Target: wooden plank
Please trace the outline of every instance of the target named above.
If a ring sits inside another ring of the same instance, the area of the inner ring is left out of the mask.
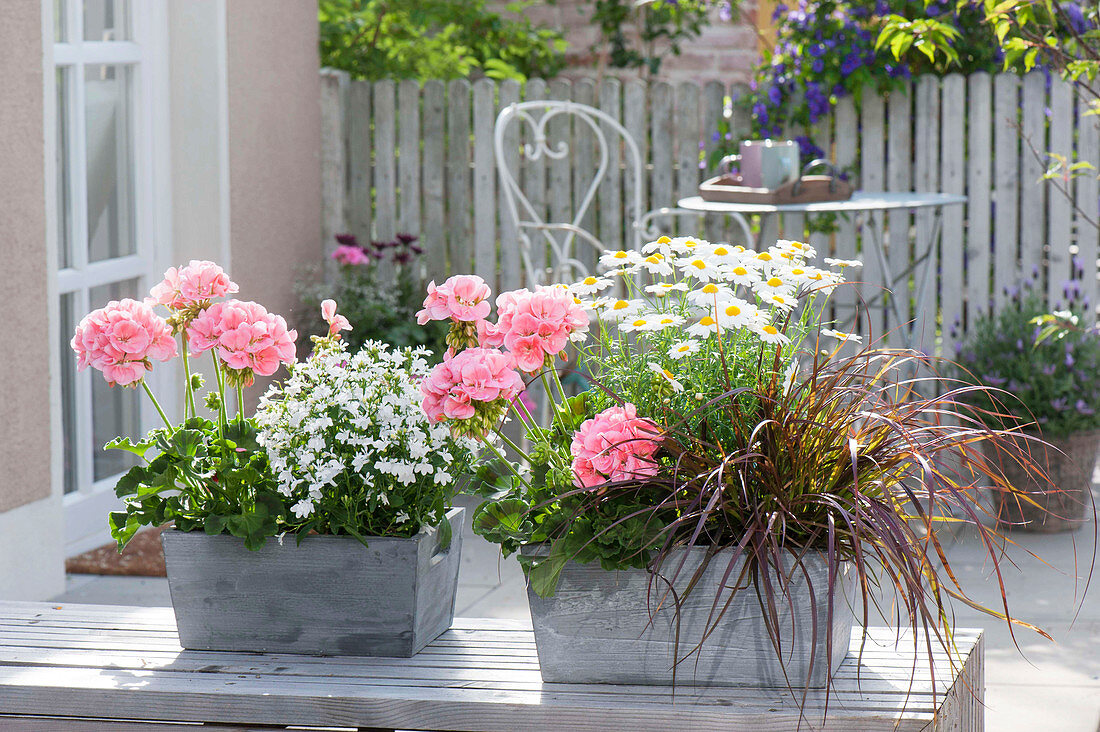
[[[1055,188],[1053,183],[1045,183],[1048,199],[1047,257],[1048,261],[1048,303],[1059,309],[1070,306],[1075,294],[1071,289],[1070,281],[1072,276],[1071,257],[1073,209],[1072,205],[1074,180],[1068,177],[1063,183],[1069,195]],[[1074,105],[1072,85],[1057,78],[1051,80],[1049,141],[1048,148],[1051,155],[1060,157],[1071,165],[1074,137]]]
[[[997,309],[1005,302],[1007,287],[1017,279],[1019,270],[1017,249],[1019,240],[1018,224],[1020,179],[1020,141],[1016,126],[1019,109],[1019,80],[1014,74],[1000,73],[994,79],[993,137],[994,155],[994,180],[993,277],[993,299]]]
[[[832,159],[833,142],[832,133],[832,115],[820,118],[810,131],[809,136],[813,143],[824,151],[826,157]],[[817,265],[823,266],[822,259],[833,256],[831,235],[814,230],[816,217],[810,215],[807,220],[807,226],[810,230],[810,243],[817,252]],[[776,216],[765,216],[761,218],[762,235],[762,245],[766,247],[773,243],[777,232]],[[826,319],[831,321],[834,317],[831,299],[826,309]]]
[[[805,237],[805,216],[802,214],[784,214],[780,216],[779,229],[778,233],[781,238],[798,241],[803,241]],[[805,135],[805,130],[800,126],[797,125],[787,130],[786,135],[787,139],[795,139]],[[805,157],[800,154],[800,158]]]
[[[913,279],[913,347],[931,354],[935,346],[937,301],[936,292],[936,274],[939,267],[937,246],[928,247],[933,234],[935,212],[930,209],[921,209],[915,214],[913,262],[919,257],[926,256],[924,262],[914,268]],[[920,111],[916,118],[914,145],[914,181],[918,191],[936,191],[939,187],[939,157],[940,105],[939,80],[936,76],[926,75],[918,78],[916,92],[916,109]],[[917,302],[921,280],[927,276],[927,286],[923,304]]]
[[[1044,252],[1047,232],[1046,219],[1047,184],[1041,180],[1045,166],[1030,149],[1029,144],[1043,157],[1048,149],[1046,109],[1047,105],[1046,76],[1036,70],[1024,77],[1022,87],[1020,164],[1019,183],[1019,276],[1024,279],[1031,278],[1037,280],[1036,284],[1040,292],[1044,291]],[[1002,286],[1016,286],[1016,281],[998,282]]]
[[[485,279],[495,293],[499,290],[497,259],[495,167],[493,145],[493,132],[496,105],[495,100],[496,90],[494,80],[483,78],[473,84],[473,127],[474,141],[473,157],[474,273]]]
[[[868,191],[885,191],[885,99],[875,91],[873,85],[866,85],[862,93],[861,116],[860,161],[861,186]],[[865,217],[861,237],[859,257],[863,262],[864,298],[872,303],[864,321],[869,343],[884,336],[886,324],[884,307],[886,279],[877,255],[873,249],[875,239],[881,246],[884,242],[884,218],[881,213]]]
[[[847,171],[855,188],[862,188],[858,178],[857,158],[859,121],[856,110],[854,100],[850,95],[839,100],[834,110],[835,126],[835,160],[839,169]],[[833,298],[837,319],[843,329],[859,332],[859,319],[856,312],[857,304],[862,302],[863,289],[859,284],[864,274],[862,270],[848,270],[852,284],[838,287]],[[835,257],[842,259],[856,259],[858,252],[854,216],[841,214],[837,218],[838,227],[835,236]],[[856,343],[845,344],[845,351],[856,348]]]
[[[891,310],[887,310],[887,329],[885,333],[887,344],[896,346],[901,344],[900,329],[908,326],[911,317],[909,305],[909,276],[903,274],[908,269],[910,261],[910,211],[891,211],[887,218],[887,251],[892,287],[891,297],[896,299],[902,323],[896,322]],[[887,190],[893,192],[911,192],[912,88],[909,84],[890,92],[888,102],[887,170],[886,175]]]
[[[985,71],[969,75],[967,82],[967,188],[968,202],[966,206],[966,311],[959,335],[966,331],[969,323],[979,314],[987,312],[990,306],[990,278],[992,215],[991,197],[992,189],[992,79]]]
[[[374,226],[376,235],[380,241],[392,241],[397,232],[396,178],[396,112],[395,85],[392,80],[383,80],[373,84],[374,142],[374,180],[376,211]]]
[[[674,99],[673,88],[666,82],[656,82],[651,87],[650,93],[652,166],[650,185],[651,194],[648,209],[674,206],[674,149],[673,144],[675,128],[673,119],[674,107]]]
[[[424,221],[420,244],[425,251],[422,257],[425,267],[424,277],[441,283],[447,273],[446,211],[444,198],[446,119],[445,85],[440,80],[425,81],[422,94],[423,100],[423,147],[422,168]]]
[[[699,160],[701,149],[700,90],[698,84],[690,81],[679,82],[675,88],[675,119],[676,177],[675,198],[668,205],[673,208],[679,199],[697,195],[700,178]],[[703,232],[702,216],[681,215],[677,217],[678,229],[682,235],[701,236]]]
[[[633,246],[635,239],[634,224],[649,210],[648,199],[648,177],[645,172],[648,163],[649,135],[647,120],[647,87],[643,82],[636,80],[627,80],[623,92],[623,125],[635,142],[638,148],[640,159],[638,163],[630,159],[629,153],[624,151],[624,185],[623,189],[624,209],[629,243]],[[641,166],[640,190],[636,192],[634,170],[636,164]]]
[[[509,291],[522,287],[521,261],[515,223],[507,210],[501,183],[497,175],[498,195],[497,207],[500,231],[499,274],[499,291]],[[519,124],[508,126],[503,139],[504,159],[509,170],[513,171],[519,177],[520,162],[520,149]],[[515,80],[510,79],[500,82],[497,112],[519,101],[520,85]],[[494,176],[496,172],[494,159]]]
[[[470,151],[470,83],[463,78],[449,81],[447,89],[447,164],[446,169],[447,233],[450,274],[471,273],[473,265]]]
[[[560,158],[552,158],[548,163],[548,223],[569,223],[573,218],[572,189],[573,191],[571,156],[573,149],[572,125],[568,115],[558,115],[547,124],[547,143],[553,150],[564,144],[571,153]],[[568,80],[555,79],[550,84],[550,99],[569,102],[572,98],[572,85]],[[547,257],[545,264],[556,265],[557,261],[549,246],[545,245]],[[564,238],[559,234],[553,234],[560,246]]]
[[[1097,211],[1096,202],[1100,196],[1096,170],[1086,171],[1075,182],[1076,205],[1074,215],[1075,240],[1078,248],[1078,270],[1081,281],[1083,304],[1088,324],[1092,324],[1098,304],[1098,273],[1097,260],[1100,255],[1100,230],[1097,226]],[[1089,101],[1094,98],[1089,94],[1079,91],[1076,101],[1078,134],[1076,160],[1092,162],[1095,166],[1100,160],[1100,116],[1086,114],[1090,109]]]
[[[942,313],[942,356],[954,358],[954,344],[959,334],[963,312],[964,272],[964,210],[962,206],[948,206],[943,209],[940,266],[940,305]],[[965,165],[966,107],[966,78],[958,74],[950,74],[942,80],[942,125],[941,129],[942,163],[940,190],[945,193],[964,194],[966,189]]]
[[[601,183],[597,199],[597,214],[599,222],[599,231],[598,236],[607,249],[618,250],[623,248],[624,236],[624,218],[622,206],[622,170],[624,147],[621,134],[607,123],[601,123],[601,130],[608,143],[608,170]],[[599,85],[599,109],[621,124],[621,82],[614,78],[605,78]]]
[[[597,206],[595,197],[587,204],[583,203],[592,186],[596,183],[599,143],[594,131],[578,117],[572,117],[573,133],[572,161],[573,171],[573,224],[598,237],[596,212]],[[599,252],[585,240],[573,236],[571,250],[574,257],[584,265],[584,272],[575,272],[578,279],[590,273],[595,273]],[[596,107],[596,93],[594,80],[581,78],[573,83],[573,101],[592,107]]]
[[[703,88],[702,95],[703,118],[702,123],[702,131],[704,147],[703,158],[706,167],[702,175],[704,179],[717,174],[710,164],[713,151],[721,145],[729,144],[719,138],[718,124],[724,120],[726,91],[723,83],[716,81],[708,81]],[[707,214],[704,218],[704,229],[703,234],[709,241],[720,241],[726,239],[722,226],[722,216],[717,214]]]
[[[421,135],[420,130],[420,88],[417,80],[407,79],[400,82],[397,93],[399,118],[398,141],[399,148],[398,159],[398,182],[400,197],[399,219],[398,228],[400,232],[419,237],[421,232],[421,204],[422,194],[420,185],[421,177],[420,154]]]
[[[322,247],[326,277],[330,282],[337,275],[337,265],[330,257],[336,246],[335,235],[347,231],[346,205],[347,197],[347,186],[346,93],[349,77],[346,72],[325,69],[321,75],[321,137],[322,193]]]
[[[730,132],[732,141],[736,143],[752,135],[752,115],[746,106],[736,102],[751,92],[747,84],[739,82],[731,85],[730,92],[732,104],[730,120]],[[725,216],[725,239],[735,244],[740,244],[748,248],[753,248],[756,241],[745,241],[745,236],[739,225],[730,216]]]
[[[543,222],[548,221],[547,202],[547,158],[542,153],[533,158],[528,158],[525,150],[520,164],[522,168],[522,188],[532,205],[536,219]],[[541,79],[531,79],[526,85],[526,101],[544,100],[549,96],[546,82]],[[544,267],[547,255],[546,243],[542,235],[532,234],[530,238],[530,257],[533,262],[541,262]],[[525,145],[535,145],[534,132],[530,126],[524,125],[520,141]],[[525,282],[525,286],[533,287],[533,283]]]
[[[364,246],[371,241],[374,198],[373,193],[373,158],[372,153],[373,119],[370,83],[365,81],[352,81],[349,86],[347,97],[348,101],[347,126],[348,187],[347,202],[347,228]]]

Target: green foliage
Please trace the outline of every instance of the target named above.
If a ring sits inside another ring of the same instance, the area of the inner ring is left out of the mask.
[[[554,76],[562,67],[566,44],[558,31],[535,27],[522,13],[532,2],[510,2],[506,7],[507,15],[490,9],[486,0],[419,0],[412,2],[397,0],[321,0],[319,6],[321,65],[348,71],[355,79],[454,79],[479,74],[498,79]]]
[[[680,55],[682,43],[698,37],[708,22],[708,4],[703,0],[650,0],[640,3],[635,0],[593,0],[591,22],[601,30],[602,42],[593,50],[606,52],[609,65],[620,68],[641,68],[654,75],[659,72],[662,60],[666,54]],[[725,8],[733,8],[727,2]]]
[[[428,348],[438,360],[447,349],[445,342],[447,325],[438,321],[432,321],[422,327],[417,325],[415,314],[421,307],[423,299],[423,283],[416,273],[421,250],[415,245],[416,238],[401,233],[393,242],[373,242],[361,246],[353,235],[337,235],[342,248],[360,249],[369,260],[362,263],[344,263],[338,265],[338,278],[332,283],[321,281],[318,271],[296,283],[295,290],[303,305],[301,320],[296,324],[299,334],[322,336],[326,330],[316,316],[324,299],[333,298],[353,326],[352,330],[343,332],[342,339],[353,354],[368,340],[386,343],[396,347]]]
[[[280,532],[280,519],[287,511],[277,492],[266,455],[257,442],[255,424],[250,420],[236,420],[222,425],[202,417],[192,417],[180,425],[152,430],[145,440],[133,445],[128,438],[119,438],[105,447],[130,451],[142,458],[144,463],[130,469],[116,484],[116,495],[125,500],[126,510],[112,513],[109,518],[111,531],[121,550],[141,526],[158,526],[171,521],[181,531],[203,530],[209,534],[227,533],[242,538],[249,549],[258,549],[267,538]],[[151,459],[147,458],[151,451],[158,453]]]
[[[973,324],[967,338],[959,347],[957,375],[962,382],[991,388],[975,390],[966,397],[968,402],[982,408],[990,427],[1021,425],[1050,436],[1060,436],[1100,427],[1100,337],[1093,331],[1075,327],[1080,316],[1067,311],[1051,317],[1044,297],[1033,289],[1030,282],[997,312],[983,315]],[[1071,327],[1045,331],[1039,321],[1045,317],[1057,321],[1066,321]],[[1067,294],[1072,293],[1073,283],[1067,286]]]

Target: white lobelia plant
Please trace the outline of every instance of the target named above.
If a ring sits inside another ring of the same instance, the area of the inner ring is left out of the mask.
[[[473,460],[476,440],[453,436],[447,424],[432,424],[421,408],[420,382],[430,373],[426,349],[393,349],[379,342],[366,342],[355,356],[348,354],[342,341],[318,338],[316,352],[307,361],[290,366],[290,376],[282,385],[275,385],[262,397],[256,417],[261,445],[265,448],[280,491],[292,502],[291,530],[300,537],[312,531],[324,534],[347,534],[364,541],[370,536],[412,537],[423,526],[448,525],[443,519],[452,502],[458,479]]]

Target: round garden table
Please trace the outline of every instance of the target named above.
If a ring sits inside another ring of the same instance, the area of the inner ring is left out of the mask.
[[[967,196],[933,192],[880,192],[856,191],[849,200],[793,204],[736,203],[708,201],[699,196],[683,198],[677,203],[680,208],[703,213],[755,215],[764,217],[782,214],[851,213],[856,215],[856,230],[862,224],[866,224],[874,251],[884,277],[887,291],[893,292],[895,284],[908,277],[919,264],[930,256],[940,236],[942,228],[942,210],[945,206],[966,204]],[[916,257],[905,271],[894,276],[890,272],[882,240],[878,232],[876,217],[887,211],[927,209],[934,209],[934,219],[926,242],[916,241]],[[915,312],[921,312],[924,307],[932,267],[925,267],[919,279]],[[889,306],[899,327],[905,322],[901,315],[897,297],[889,297]],[[914,345],[915,328],[910,324],[904,330],[905,346],[910,349]],[[756,243],[759,251],[762,242],[758,239]],[[761,235],[766,228],[761,224]]]

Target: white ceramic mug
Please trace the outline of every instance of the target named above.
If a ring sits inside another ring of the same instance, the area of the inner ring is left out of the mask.
[[[764,140],[746,140],[739,143],[740,154],[728,156],[722,160],[723,164],[738,163],[743,185],[748,187],[774,189],[799,178],[800,153],[798,143],[790,140],[779,141],[768,139]]]

